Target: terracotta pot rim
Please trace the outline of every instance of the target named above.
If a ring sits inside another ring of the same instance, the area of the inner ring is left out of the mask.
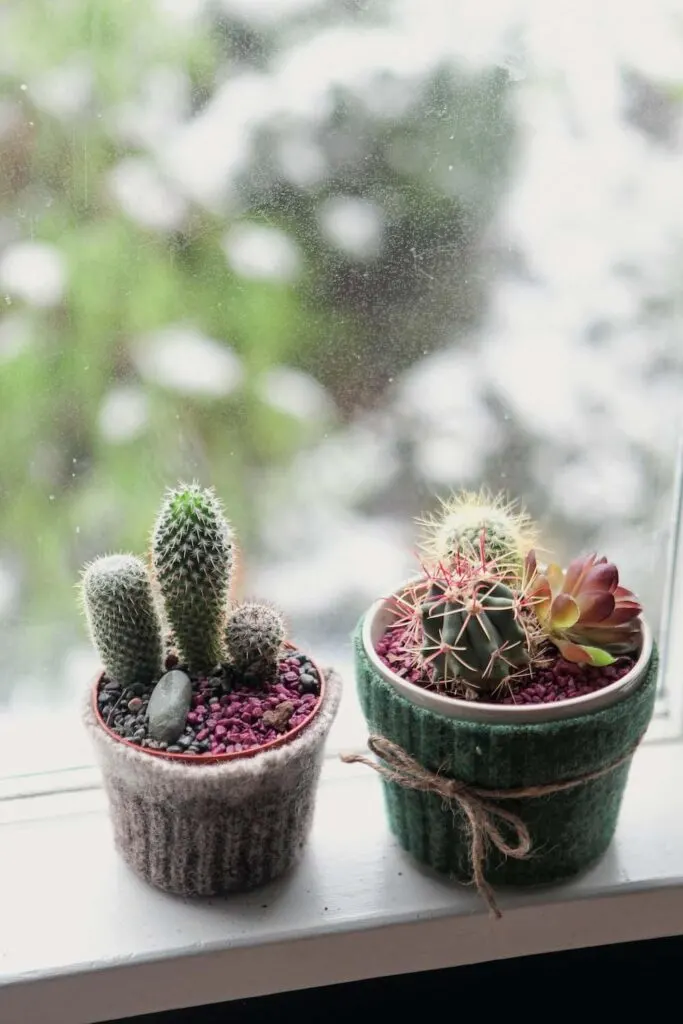
[[[326,682],[324,674],[315,660],[308,657],[320,680],[320,694],[314,708],[302,722],[276,739],[245,751],[235,751],[222,754],[208,754],[189,755],[145,748],[119,735],[106,724],[101,715],[97,700],[100,682],[105,674],[103,670],[98,673],[92,684],[92,706],[98,726],[112,739],[142,755],[146,755],[185,765],[198,765],[222,764],[232,761],[251,758],[286,745],[308,727],[320,710],[324,702]],[[285,645],[288,650],[300,652],[294,644],[288,641]]]
[[[647,622],[641,615],[641,645],[634,665],[623,677],[593,693],[548,703],[534,704],[504,705],[481,701],[474,702],[443,695],[423,688],[400,677],[385,665],[378,656],[375,645],[386,630],[385,620],[391,613],[392,603],[413,580],[409,580],[388,597],[377,600],[365,614],[362,624],[362,642],[365,653],[373,668],[394,690],[411,703],[450,718],[494,724],[530,724],[571,718],[590,713],[615,704],[635,690],[645,676],[653,651],[653,634]]]

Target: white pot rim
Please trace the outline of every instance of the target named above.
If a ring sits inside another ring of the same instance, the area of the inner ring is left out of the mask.
[[[639,686],[645,675],[652,655],[653,643],[652,631],[644,618],[640,618],[642,640],[639,655],[632,669],[620,679],[593,693],[546,704],[505,705],[462,700],[424,689],[400,677],[384,664],[377,653],[376,646],[392,620],[396,596],[405,588],[399,588],[396,593],[375,602],[363,617],[362,640],[364,650],[374,669],[396,692],[412,703],[450,718],[494,724],[529,724],[560,720],[591,713],[613,705],[624,699]]]

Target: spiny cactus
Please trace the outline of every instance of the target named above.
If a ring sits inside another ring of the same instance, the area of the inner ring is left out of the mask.
[[[423,632],[421,655],[424,663],[431,665],[435,682],[445,689],[490,692],[513,673],[529,664],[529,641],[521,615],[525,601],[499,579],[459,560],[454,572],[442,565],[430,576],[428,592],[420,607]]]
[[[423,531],[423,547],[428,558],[438,561],[451,559],[458,552],[466,558],[478,562],[483,557],[486,562],[494,562],[497,570],[509,579],[521,580],[525,556],[535,543],[536,527],[529,515],[514,502],[507,502],[502,495],[494,496],[483,490],[479,492],[463,492],[441,501],[441,509],[435,516],[420,520]]]
[[[196,484],[168,490],[153,529],[152,546],[153,565],[169,623],[177,642],[180,657],[196,675],[208,674],[223,657],[222,629],[226,602],[230,586],[233,559],[232,530],[224,516],[221,504],[213,490],[201,488]]]
[[[282,618],[276,610],[267,605],[255,603],[244,603],[232,609],[228,616],[225,632],[225,639],[227,650],[233,664],[243,673],[261,679],[271,678],[275,673],[278,658],[285,636],[285,626]]]
[[[154,602],[150,578],[146,566],[139,558],[128,554],[117,554],[99,558],[87,566],[83,573],[81,587],[83,605],[92,640],[100,656],[107,676],[124,687],[136,684],[150,685],[158,679],[162,671],[162,647],[160,622]]]

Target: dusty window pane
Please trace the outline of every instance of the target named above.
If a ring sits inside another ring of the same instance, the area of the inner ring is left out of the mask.
[[[435,494],[481,483],[519,495],[547,529],[559,555],[598,548],[620,564],[624,581],[639,592],[655,622],[660,615],[683,367],[679,317],[683,208],[680,202],[683,32],[673,4],[571,5],[335,0],[135,0],[64,0],[56,18],[51,0],[7,0],[0,13],[0,308],[0,638],[3,656],[0,708],[55,707],[81,692],[92,664],[73,596],[79,565],[102,550],[142,549],[164,485],[189,477],[216,484],[243,539],[246,590],[282,604],[295,636],[322,657],[348,660],[347,635],[365,604],[413,570],[411,518],[434,504]]]

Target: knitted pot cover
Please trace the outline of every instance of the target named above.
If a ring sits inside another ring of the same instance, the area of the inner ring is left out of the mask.
[[[334,719],[341,696],[341,678],[334,672],[327,672],[323,704],[310,724],[290,742],[273,750],[223,763],[189,765],[151,756],[113,739],[98,724],[89,693],[84,718],[102,770],[117,846],[124,859],[140,876],[161,889],[186,896],[213,895],[250,889],[277,878],[293,865],[304,847],[310,829],[325,740]]]
[[[375,670],[363,650],[360,624],[354,636],[357,687],[370,732],[395,742],[424,767],[467,784],[489,789],[512,789],[571,780],[616,762],[634,747],[648,725],[654,706],[657,672],[656,650],[641,685],[625,699],[605,709],[563,720],[534,724],[488,724],[449,718],[417,706],[400,696]],[[493,845],[486,851],[485,874],[489,884],[525,885],[555,882],[584,869],[604,853],[613,836],[631,761],[631,757],[603,777],[566,791],[534,799],[506,800],[500,806],[519,815],[529,828],[533,845],[528,860],[505,858]],[[383,779],[389,825],[403,848],[434,869],[468,882],[472,876],[469,838],[463,813],[434,793],[416,791]]]

